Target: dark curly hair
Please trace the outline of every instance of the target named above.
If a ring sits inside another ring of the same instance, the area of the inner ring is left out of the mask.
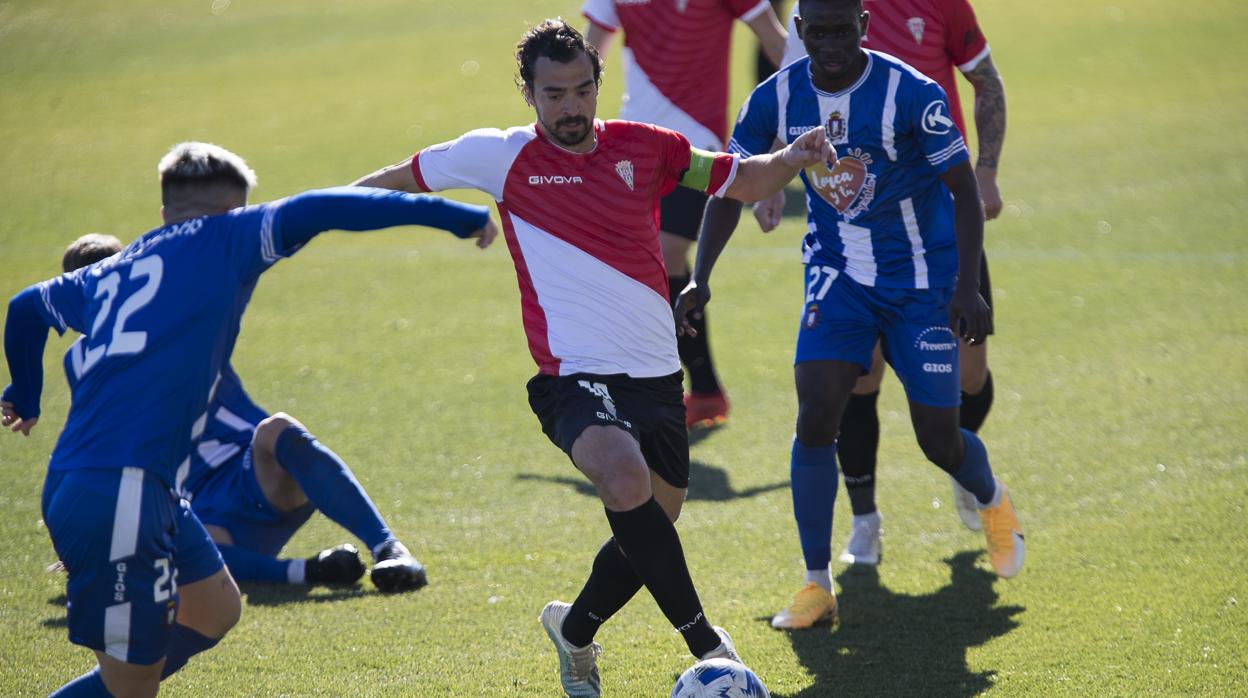
[[[519,72],[518,84],[532,89],[534,77],[534,67],[538,58],[543,57],[562,63],[568,63],[576,59],[580,51],[588,55],[592,63],[595,83],[600,85],[602,69],[602,63],[597,49],[592,45],[587,43],[581,33],[560,18],[546,20],[526,32],[517,44],[515,55]]]

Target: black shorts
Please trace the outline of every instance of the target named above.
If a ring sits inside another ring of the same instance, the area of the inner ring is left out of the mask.
[[[687,488],[689,480],[689,447],[683,400],[682,372],[651,378],[632,378],[625,374],[602,375],[581,373],[559,376],[539,374],[527,383],[530,406],[548,438],[571,458],[572,445],[586,428],[594,425],[615,426],[628,432],[637,440],[647,465],[667,483],[677,488]]]
[[[993,308],[992,290],[987,259],[985,254],[981,253],[980,276],[980,293],[987,303],[990,308]],[[989,332],[990,335],[995,332]]]
[[[708,199],[707,194],[685,187],[678,186],[669,194],[660,200],[660,230],[693,241],[698,238],[704,210]]]

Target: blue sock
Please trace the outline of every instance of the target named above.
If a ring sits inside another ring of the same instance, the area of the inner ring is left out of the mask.
[[[965,489],[971,492],[981,504],[989,504],[994,497],[996,488],[994,479],[985,446],[976,434],[966,429],[961,429],[965,447],[964,459],[958,471],[952,477]]]
[[[66,684],[52,694],[48,698],[113,698],[113,694],[108,691],[101,677],[98,665],[96,668]]]
[[[219,642],[221,638],[210,638],[182,624],[174,624],[161,677],[162,681],[182,668],[192,656],[212,648]]]
[[[833,512],[838,485],[838,472],[836,458],[836,446],[814,447],[803,446],[795,437],[793,442],[791,456],[791,488],[800,543],[807,570],[826,571],[831,558],[831,541]]]
[[[217,544],[222,556],[234,580],[241,582],[258,582],[289,583],[288,573],[290,561],[278,559],[235,546]]]
[[[305,430],[297,426],[289,426],[278,436],[275,452],[278,462],[298,483],[310,502],[327,517],[359,538],[372,552],[381,544],[394,538],[375,507],[347,465],[333,452],[324,446]]]

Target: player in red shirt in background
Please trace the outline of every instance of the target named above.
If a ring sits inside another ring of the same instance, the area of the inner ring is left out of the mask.
[[[779,62],[785,50],[785,33],[768,0],[585,0],[582,10],[589,22],[585,39],[605,55],[614,32],[624,30],[621,58],[625,66],[626,91],[618,118],[654,124],[680,132],[695,147],[713,151],[724,149],[728,133],[728,98],[731,33],[735,20],[744,21],[760,40],[762,49],[772,63]],[[687,188],[679,188],[663,198],[660,209],[660,240],[668,276],[669,300],[673,301],[690,280],[689,251],[698,234],[707,195]],[[698,335],[678,337],[679,355],[689,374],[690,391],[686,396],[686,422],[691,427],[722,423],[727,417],[730,405],[712,364],[704,313],[692,319]]]
[[[997,168],[1003,144],[1006,122],[1006,101],[1003,82],[969,0],[864,0],[863,9],[871,14],[869,34],[864,40],[863,47],[894,55],[939,83],[948,95],[953,120],[964,135],[967,131],[953,70],[957,68],[971,84],[975,93],[974,112],[978,149],[975,172],[987,220],[997,218],[1003,206],[997,183]],[[880,426],[876,406],[884,365],[878,344],[871,371],[857,382],[843,416],[838,443],[838,454],[854,516],[852,535],[840,560],[852,564],[878,565],[880,557],[880,517],[875,504],[875,475]],[[976,433],[982,425],[993,402],[993,380],[988,368],[986,340],[973,344],[963,342],[960,349],[961,427]],[[778,226],[784,206],[784,191],[756,204],[754,214],[765,233]],[[971,494],[953,483],[954,501],[960,517],[968,529],[981,529]],[[805,55],[805,49],[793,26],[799,9],[796,3],[788,23],[789,38],[782,66]],[[980,292],[991,307],[993,303],[986,256],[981,258]]]

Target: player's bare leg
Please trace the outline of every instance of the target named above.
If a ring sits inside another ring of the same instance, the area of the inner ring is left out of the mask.
[[[727,418],[730,404],[715,372],[710,351],[705,308],[701,308],[691,314],[690,319],[698,333],[694,336],[680,335],[677,342],[679,355],[690,379],[690,391],[686,396],[686,424],[691,427],[705,427],[723,423]],[[669,278],[670,298],[673,302],[688,281],[690,272],[689,257],[693,241],[680,235],[660,230],[660,244]]]
[[[148,665],[133,664],[121,661],[97,649],[95,653],[99,666],[100,678],[110,694],[116,698],[149,698],[158,694],[164,660]]]
[[[844,361],[806,361],[794,367],[798,401],[798,416],[790,463],[791,489],[795,518],[805,565],[805,582],[791,604],[773,617],[772,626],[779,629],[805,628],[820,622],[836,622],[837,603],[830,576],[832,521],[838,483],[836,450],[838,430],[847,400],[862,371],[861,365]]]

